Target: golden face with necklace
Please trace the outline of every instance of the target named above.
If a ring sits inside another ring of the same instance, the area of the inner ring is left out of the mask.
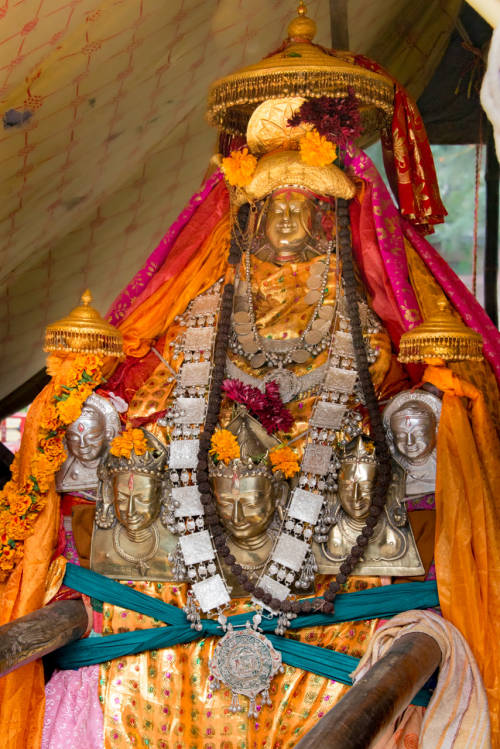
[[[277,264],[282,264],[288,262],[296,262],[304,259],[303,254],[308,236],[311,236],[313,209],[311,202],[303,193],[292,191],[277,191],[272,195],[267,213],[265,228],[265,235],[274,253],[271,261]]]
[[[301,262],[309,260],[320,252],[314,247],[312,232],[315,213],[315,208],[312,200],[306,193],[291,189],[284,188],[276,191],[270,197],[265,216],[264,232],[265,242],[255,253],[260,259],[279,265],[294,262]]]

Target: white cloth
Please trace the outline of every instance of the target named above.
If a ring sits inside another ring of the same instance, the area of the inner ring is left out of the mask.
[[[374,663],[378,661],[398,638],[409,633],[421,632],[434,638],[441,649],[442,657],[437,685],[423,717],[418,742],[418,749],[491,749],[488,704],[486,694],[478,667],[467,643],[459,631],[450,622],[433,612],[414,610],[396,616],[380,627],[372,637],[368,649],[352,676],[355,682],[362,678]],[[376,748],[393,746],[389,737],[393,728],[377,741]],[[413,711],[421,709],[411,706],[406,711]],[[398,723],[407,718],[405,713]]]
[[[483,79],[480,96],[482,105],[493,127],[497,156],[500,162],[500,25],[493,31],[488,58],[487,69]]]

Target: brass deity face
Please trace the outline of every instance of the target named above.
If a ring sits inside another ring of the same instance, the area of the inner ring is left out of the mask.
[[[107,437],[106,423],[101,413],[94,409],[84,407],[79,418],[68,427],[66,431],[66,440],[69,452],[81,462],[90,462],[97,459],[103,452]]]
[[[436,446],[436,418],[432,410],[423,403],[409,403],[404,405],[391,416],[390,425],[393,435],[394,443],[398,452],[403,456],[407,458],[410,463],[420,463],[426,461]]]
[[[338,478],[338,496],[343,509],[350,517],[358,520],[362,520],[368,516],[372,501],[377,469],[376,464],[372,463],[357,462],[357,463],[348,463],[341,466]]]
[[[274,487],[270,479],[264,476],[243,476],[236,482],[228,477],[217,477],[214,482],[214,490],[219,516],[222,523],[230,535],[237,541],[243,541],[257,537],[265,533],[271,522],[276,508],[276,501]]]
[[[302,193],[291,191],[279,191],[272,196],[268,209],[265,227],[265,234],[267,239],[277,255],[277,259],[293,261],[303,248],[307,238],[311,233],[313,210],[312,202]]]
[[[149,527],[158,517],[160,510],[159,482],[153,477],[130,472],[124,472],[113,475],[113,500],[116,517],[125,528],[133,533]]]

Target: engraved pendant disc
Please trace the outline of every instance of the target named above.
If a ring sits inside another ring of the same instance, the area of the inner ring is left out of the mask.
[[[315,275],[313,275],[308,278],[306,283],[308,288],[312,290],[315,290],[320,289],[322,282],[321,276]]]
[[[259,353],[252,357],[250,361],[252,368],[257,369],[261,367],[265,364],[266,360],[266,356],[262,353]]]
[[[307,361],[310,357],[311,356],[309,352],[305,349],[301,349],[294,351],[291,356],[293,360],[294,361],[298,363],[303,363]]]
[[[314,345],[318,344],[322,340],[323,336],[321,331],[316,329],[311,329],[305,336],[305,340],[307,344]]]
[[[262,692],[267,692],[273,677],[281,667],[281,655],[264,635],[250,628],[242,630],[230,630],[220,639],[215,648],[213,656],[209,664],[211,674],[230,689],[234,695],[244,695],[253,700]]]
[[[317,290],[312,290],[308,292],[304,298],[304,302],[308,305],[313,305],[317,303],[320,299],[321,297],[321,293]]]

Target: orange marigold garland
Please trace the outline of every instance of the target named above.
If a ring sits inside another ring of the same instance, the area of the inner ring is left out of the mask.
[[[34,523],[47,502],[47,494],[54,476],[67,457],[64,446],[63,439],[66,427],[80,416],[83,404],[92,391],[102,380],[101,370],[103,362],[100,357],[93,355],[77,355],[71,371],[64,383],[54,382],[55,392],[41,419],[35,453],[31,459],[30,472],[26,480],[21,483],[19,474],[20,452],[15,455],[11,470],[12,476],[0,493],[0,580],[4,580],[23,556],[24,540],[32,534]]]
[[[270,451],[269,456],[272,466],[272,471],[274,472],[281,471],[287,479],[292,477],[298,473],[300,469],[299,460],[298,456],[293,449],[285,445],[281,445]]]
[[[332,163],[335,159],[337,155],[336,146],[328,140],[325,136],[320,134],[315,128],[305,134],[300,140],[299,145],[301,156],[301,160],[307,165],[321,167]]]
[[[112,440],[110,448],[110,453],[117,457],[124,457],[127,459],[131,458],[130,457],[133,450],[137,456],[145,454],[148,447],[146,438],[142,429],[129,428]]]
[[[249,153],[248,148],[244,147],[241,151],[232,151],[230,155],[222,160],[222,169],[229,184],[235,187],[244,187],[248,185],[255,171],[257,164],[257,160],[253,155]]]
[[[212,435],[210,453],[217,461],[221,461],[228,465],[230,461],[235,459],[240,458],[240,447],[234,434],[226,429],[219,429]]]

